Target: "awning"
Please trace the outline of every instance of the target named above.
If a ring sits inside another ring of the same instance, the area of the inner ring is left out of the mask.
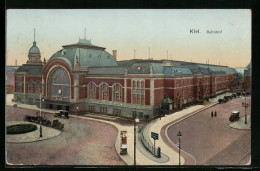
[[[43,103],[51,104],[64,105],[70,105],[70,102],[66,101],[55,100],[49,99],[43,99],[45,100],[41,102]],[[40,100],[36,101],[39,102],[39,101]]]

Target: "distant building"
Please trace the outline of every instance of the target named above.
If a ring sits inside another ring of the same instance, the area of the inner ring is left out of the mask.
[[[243,75],[244,73],[245,68],[241,67],[239,68],[235,68],[235,69],[238,73]]]
[[[244,71],[243,87],[243,89],[247,92],[251,93],[251,61],[246,67]]]
[[[139,118],[144,118],[144,115],[154,116],[161,103],[164,98],[170,98],[174,103],[174,109],[180,109],[185,105],[225,92],[229,90],[236,70],[226,66],[210,65],[180,61],[170,60],[141,60],[137,59],[121,61],[116,61],[116,51],[113,51],[113,56],[105,51],[104,47],[92,45],[91,41],[84,38],[73,44],[62,46],[62,49],[53,54],[48,61],[42,62],[40,52],[35,42],[29,51],[27,63],[17,69],[15,73],[15,91],[14,100],[21,102],[32,104],[39,103],[40,93],[44,99],[42,107],[52,109],[66,109],[71,111],[82,110],[132,117],[132,113],[137,113]]]
[[[5,73],[6,77],[5,79],[6,89],[6,93],[13,93],[14,91],[14,85],[15,87],[14,78],[14,74],[16,69],[20,67],[21,66],[6,66],[6,72],[5,70],[6,75]]]

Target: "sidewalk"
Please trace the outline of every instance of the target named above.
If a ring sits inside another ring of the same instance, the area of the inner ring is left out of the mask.
[[[251,128],[251,115],[247,115],[247,124],[245,124],[245,116],[242,117],[237,121],[232,122],[228,125],[231,127],[237,129],[241,129],[250,130]]]
[[[151,140],[152,143],[153,141],[150,137],[151,131],[158,133],[159,133],[159,140],[156,141],[156,147],[160,146],[162,150],[162,154],[163,153],[169,157],[169,161],[162,163],[156,162],[146,156],[136,148],[136,165],[170,165],[170,166],[179,164],[179,154],[176,152],[165,143],[164,143],[162,138],[160,134],[160,131],[163,126],[170,122],[172,122],[185,116],[195,111],[204,107],[206,107],[202,105],[196,105],[198,106],[193,106],[183,110],[170,115],[166,115],[166,117],[163,117],[154,121],[149,130],[149,134],[147,135]],[[122,159],[127,165],[133,165],[134,161],[134,125],[130,126],[122,125],[121,124],[105,120],[101,120],[93,118],[87,118],[83,116],[78,116],[70,115],[70,117],[75,117],[85,119],[102,122],[107,123],[116,127],[118,131],[117,139],[115,145],[116,150],[119,155]],[[120,155],[120,132],[123,131],[127,131],[127,148],[128,154],[126,155]],[[7,94],[6,97],[6,105],[13,106],[13,104],[17,104],[19,106],[18,107],[30,109],[35,110],[40,110],[34,105],[26,105],[28,104],[15,103],[11,101],[13,95],[11,94]],[[42,112],[48,112],[53,113],[56,111],[54,110],[42,109]],[[182,166],[184,163],[184,159],[183,156],[181,159],[182,163],[181,162]]]

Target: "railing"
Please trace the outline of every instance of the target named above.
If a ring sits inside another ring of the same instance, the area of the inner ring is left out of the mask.
[[[144,130],[146,127],[147,126],[143,126],[139,127],[139,133],[140,131],[139,138],[141,138],[141,140],[143,144],[146,148],[148,151],[149,151],[155,156],[159,158],[161,157],[161,149],[157,150],[159,149],[155,147],[154,146],[150,141],[149,139],[147,140],[144,135]]]

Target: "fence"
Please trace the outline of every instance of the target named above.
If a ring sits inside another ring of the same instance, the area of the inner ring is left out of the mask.
[[[155,147],[154,146],[150,141],[148,137],[147,136],[148,140],[145,138],[144,134],[144,130],[146,127],[147,126],[142,126],[140,127],[139,128],[139,133],[140,133],[139,137],[140,137],[143,144],[146,148],[148,151],[149,151],[155,156],[159,158],[161,157],[161,153],[160,150],[162,150]]]

